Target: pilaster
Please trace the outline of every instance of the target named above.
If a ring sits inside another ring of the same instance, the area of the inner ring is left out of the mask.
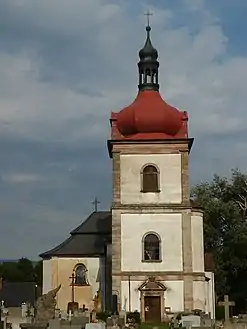
[[[113,152],[112,158],[113,162],[113,201],[115,203],[120,203],[120,188],[121,184],[120,167],[120,153],[119,151],[117,152]]]
[[[112,209],[112,294],[114,294],[118,295],[118,302],[120,305],[121,301],[121,275],[120,277],[121,269],[121,215],[120,211]]]
[[[112,294],[116,294],[118,297],[118,303],[121,304],[121,276],[119,275],[121,272],[121,214],[120,210],[114,209],[113,205],[112,212]],[[120,169],[120,152],[113,152],[112,159],[113,157],[113,204],[120,204],[120,186],[121,182]]]
[[[182,204],[188,206],[190,205],[190,197],[189,178],[189,157],[188,150],[184,150],[182,151],[181,152],[181,169],[182,191]]]
[[[193,273],[192,254],[191,228],[191,215],[190,211],[187,211],[182,213],[182,234],[183,256],[183,270],[184,274],[188,274],[184,276],[184,310],[187,311],[191,311],[193,308],[193,276],[189,274]]]

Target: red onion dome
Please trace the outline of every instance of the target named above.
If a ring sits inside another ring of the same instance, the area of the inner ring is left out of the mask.
[[[180,130],[182,126],[183,118],[184,113],[171,106],[165,102],[157,91],[149,90],[145,90],[140,92],[139,92],[134,102],[120,111],[117,116],[117,128],[123,136],[133,135],[139,133],[163,133],[171,136],[175,136]]]

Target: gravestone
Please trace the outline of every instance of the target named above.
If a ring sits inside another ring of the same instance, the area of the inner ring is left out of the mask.
[[[219,306],[224,306],[225,322],[225,323],[229,323],[230,321],[230,314],[229,310],[231,306],[235,306],[235,302],[233,301],[229,301],[229,297],[228,295],[224,295],[224,301],[218,303]]]
[[[59,309],[55,309],[55,318],[61,318],[61,310]]]
[[[36,305],[36,322],[49,322],[49,320],[55,318],[56,298],[56,296],[61,287],[61,285],[56,288],[52,290],[38,298]]]
[[[209,316],[208,314],[205,314],[201,316],[201,327],[213,327],[214,323],[214,321],[212,321],[212,320]]]
[[[126,317],[124,313],[126,312],[120,312],[119,316],[114,315],[110,317],[110,315],[106,320],[106,327],[109,328],[124,328],[125,326],[129,326],[129,323],[127,323]]]
[[[60,310],[60,316],[59,314],[60,319],[65,320],[69,317],[68,316],[67,311],[62,310],[61,312]]]
[[[5,303],[3,299],[1,302],[1,315],[5,315],[4,316],[8,315],[8,308],[5,307]]]
[[[89,324],[89,318],[87,317],[72,317],[71,320],[66,320],[62,319],[60,320],[61,322],[61,326],[70,325],[76,325],[85,326],[88,322]]]
[[[96,323],[96,312],[94,311],[92,311],[90,317],[90,322],[94,323],[95,321]]]
[[[90,312],[88,311],[84,311],[83,309],[79,309],[78,311],[78,315],[76,316],[81,317],[85,317],[89,319],[90,319]]]
[[[106,320],[106,327],[108,328],[113,326],[113,322],[111,317],[108,317]]]
[[[241,323],[247,323],[247,314],[239,314],[238,318],[237,318],[236,322]]]
[[[97,323],[87,323],[85,327],[85,329],[106,329],[106,324],[103,322],[99,322]]]
[[[49,324],[50,323],[37,323],[33,322],[35,323],[21,323],[20,326],[21,329],[44,329],[48,328]]]
[[[3,326],[4,329],[7,329],[7,317],[5,317],[3,323],[4,323]]]
[[[21,314],[22,318],[26,318],[27,312],[27,303],[23,302],[21,305]]]
[[[84,329],[87,323],[89,323],[90,318],[89,314],[86,314],[86,312],[82,312],[80,310],[76,316],[72,314],[71,314],[70,318],[68,315],[66,319],[61,318],[60,321],[60,326],[59,328],[57,327],[55,328],[55,324],[53,329],[82,329],[82,328]]]
[[[4,322],[2,318],[3,314],[4,301],[1,301],[0,312],[0,329],[4,329]]]
[[[171,323],[173,328],[178,328],[180,324],[180,321],[176,318],[174,319],[172,319]]]
[[[20,326],[21,329],[46,329],[49,325],[49,321],[55,318],[56,298],[57,293],[61,287],[61,285],[40,297],[39,297],[36,303],[36,317],[34,322],[30,323],[21,323]]]
[[[123,310],[119,312],[119,317],[121,324],[119,324],[121,327],[125,326],[126,322],[127,315],[125,310]]]
[[[71,321],[72,317],[72,310],[69,310],[68,313],[68,320]]]
[[[61,325],[60,327],[60,322],[61,320],[57,318],[50,320],[49,323],[49,328],[52,329],[60,329]]]
[[[182,323],[182,327],[184,327],[188,329],[194,327],[200,327],[201,325],[201,317],[197,315],[186,315],[182,316],[181,321]]]

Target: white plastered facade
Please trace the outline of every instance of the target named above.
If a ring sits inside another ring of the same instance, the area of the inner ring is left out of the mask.
[[[179,207],[174,212],[174,206],[182,204],[182,181],[181,177],[182,171],[181,154],[164,154],[120,154],[120,188],[121,204],[126,207],[130,206],[129,210],[121,214],[121,273],[129,273],[128,279],[121,280],[121,308],[132,311],[136,310],[141,311],[140,293],[139,288],[142,282],[136,277],[143,278],[153,272],[166,288],[164,295],[164,313],[167,309],[173,312],[179,312],[185,309],[184,283],[183,276],[184,272],[183,263],[183,241],[184,235],[182,223],[183,219],[182,212]],[[208,272],[209,283],[205,281],[203,235],[203,214],[189,209],[190,223],[192,275],[198,274],[198,279],[192,282],[193,308],[202,310],[214,317],[214,274]],[[142,238],[149,232],[153,232],[160,236],[161,244],[161,262],[148,263],[143,261],[143,249]],[[142,193],[142,181],[141,172],[143,167],[149,164],[156,166],[159,172],[159,193]],[[131,204],[140,205],[161,206],[155,211],[149,211],[147,207],[141,208],[139,213],[131,211]],[[172,211],[162,206],[165,205],[172,205]]]

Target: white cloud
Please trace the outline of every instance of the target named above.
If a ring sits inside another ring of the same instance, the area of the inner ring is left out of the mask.
[[[192,10],[205,11],[204,0],[184,0],[185,4],[187,5],[188,9]]]
[[[109,183],[110,159],[107,163],[107,149],[94,151],[93,142],[104,145],[110,131],[109,120],[111,111],[117,111],[134,100],[138,84],[137,70],[138,52],[145,42],[145,18],[142,14],[147,8],[145,1],[134,1],[86,0],[41,0],[5,0],[0,3],[1,24],[0,67],[0,124],[1,134],[24,139],[28,141],[45,141],[41,146],[41,156],[46,159],[39,164],[39,151],[33,152],[32,144],[22,159],[22,150],[15,145],[11,154],[17,152],[15,167],[2,173],[3,183],[11,183],[17,189],[4,191],[0,215],[7,228],[1,230],[5,236],[20,216],[24,236],[31,224],[33,232],[37,223],[41,243],[30,251],[34,254],[43,251],[43,240],[52,245],[53,232],[66,236],[69,224],[72,228],[74,220],[78,221],[91,207],[89,200],[95,192],[104,199]],[[171,8],[148,7],[155,14],[152,18],[152,42],[159,52],[161,95],[171,104],[189,113],[190,135],[199,140],[215,135],[213,142],[203,145],[203,160],[198,155],[196,166],[200,177],[216,171],[223,166],[234,167],[236,162],[245,165],[246,159],[245,145],[242,140],[235,143],[231,138],[232,152],[219,141],[229,135],[234,136],[240,131],[245,131],[247,115],[245,109],[247,98],[245,83],[247,72],[247,58],[230,55],[228,37],[224,33],[217,17],[207,9],[203,1],[184,0],[188,16],[187,25],[181,25],[180,16]],[[62,148],[58,156],[55,141],[60,141],[69,149],[84,144],[79,157],[71,156],[69,150],[64,156]],[[38,180],[37,188],[23,191],[21,187]],[[194,148],[196,155],[202,151],[197,143]],[[9,245],[9,253],[15,254],[15,250]],[[30,165],[34,152],[37,160]],[[48,144],[52,144],[51,150],[44,147]],[[29,250],[30,241],[23,250]]]
[[[45,181],[44,177],[36,174],[28,173],[13,173],[15,174],[10,174],[2,175],[2,181],[5,182],[13,184],[37,183],[41,181]]]
[[[92,47],[87,51],[97,54],[98,61],[97,66],[105,67],[102,76],[96,69],[88,57],[89,68],[87,74],[92,77],[81,76],[79,85],[59,84],[59,77],[52,82],[40,81],[39,77],[47,59],[35,57],[28,52],[10,54],[0,53],[1,93],[0,104],[1,108],[0,119],[3,124],[3,129],[32,138],[78,139],[96,134],[106,133],[108,127],[108,118],[112,109],[116,111],[133,100],[137,81],[137,53],[145,38],[144,29],[139,20],[129,19],[125,7],[105,1],[74,1],[69,4],[65,1],[60,1],[58,6],[47,1],[38,2],[22,1],[22,5],[16,0],[12,2],[13,14],[22,19],[28,17],[30,25],[37,30],[63,37],[68,36],[81,38],[82,45],[79,49],[83,58],[83,42],[91,33],[92,43],[86,42],[86,47]],[[175,16],[169,9],[163,10],[152,8],[157,14],[154,19],[152,40],[159,51],[161,68],[161,87],[163,96],[177,106],[189,111],[192,131],[196,135],[218,132],[236,131],[243,128],[244,105],[247,98],[244,85],[247,67],[247,58],[227,58],[227,38],[223,33],[221,26],[211,21],[206,25],[198,26],[198,33],[193,35],[188,27],[173,28],[168,24],[170,18]],[[200,11],[201,15],[209,16],[201,1],[196,2],[186,1],[189,9]],[[62,132],[63,127],[73,120],[82,122],[83,127],[80,131],[73,124],[65,137]],[[100,93],[102,97],[92,97],[76,92],[88,88]],[[70,67],[60,67],[60,74],[65,80]],[[87,115],[95,116],[93,126],[86,125]],[[166,31],[157,28],[165,21],[167,26]],[[83,59],[84,63],[77,63],[87,66],[86,59]],[[64,53],[57,53],[56,56],[62,57]],[[91,85],[87,86],[87,80],[91,80]],[[220,124],[224,116],[224,127]],[[73,52],[69,61],[73,62]],[[68,80],[74,76],[67,76]]]

